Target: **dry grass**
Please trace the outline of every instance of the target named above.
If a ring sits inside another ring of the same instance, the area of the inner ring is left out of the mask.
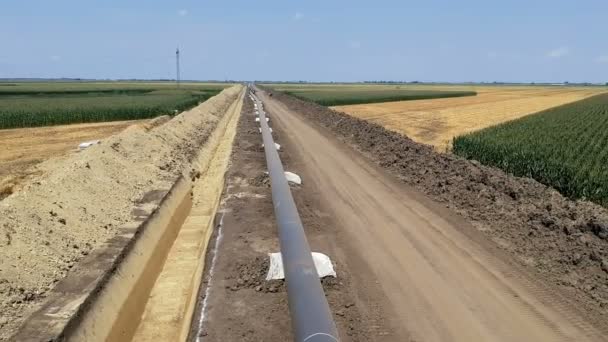
[[[607,90],[603,88],[522,87],[486,87],[473,88],[479,95],[470,97],[424,100],[385,103],[339,106],[332,108],[382,125],[389,129],[403,133],[418,142],[434,145],[438,151],[448,151],[453,137],[466,133],[514,119],[550,108],[580,100]]]

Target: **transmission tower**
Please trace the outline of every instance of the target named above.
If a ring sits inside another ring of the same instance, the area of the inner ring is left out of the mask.
[[[179,48],[177,48],[176,51],[176,84],[178,89],[180,86],[180,55],[179,57],[180,53]]]

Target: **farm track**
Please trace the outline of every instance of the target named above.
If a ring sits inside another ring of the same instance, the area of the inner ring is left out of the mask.
[[[194,322],[190,337],[190,341],[288,341],[292,339],[286,291],[283,281],[265,281],[268,268],[267,253],[279,251],[279,247],[268,178],[264,173],[266,166],[260,135],[255,122],[252,103],[247,97],[238,128],[225,190],[220,209],[222,226],[217,234],[217,250],[210,250],[207,258],[205,275],[196,311],[199,316]],[[322,283],[343,341],[395,340],[387,316],[383,314],[384,299],[378,291],[369,290],[362,293],[354,293],[354,283],[360,288],[375,281],[364,276],[371,272],[354,253],[346,252],[333,227],[337,224],[329,216],[319,200],[317,189],[307,185],[308,174],[301,173],[300,161],[291,158],[295,147],[282,139],[285,132],[273,127],[274,140],[281,144],[280,156],[286,169],[296,171],[304,177],[305,185],[292,187],[292,192],[312,249],[331,256],[340,274],[339,279],[327,278]],[[209,269],[213,259],[213,272]]]
[[[496,250],[496,245],[468,223],[401,182],[335,138],[331,133],[309,123],[301,115],[275,100],[263,96],[269,114],[273,117],[274,127],[283,132],[284,142],[294,148],[290,158],[298,160],[308,186],[314,188],[327,214],[336,219],[335,236],[342,236],[339,248],[343,251],[356,251],[371,271],[367,276],[377,281],[375,288],[362,288],[353,282],[354,292],[379,291],[388,299],[382,311],[395,314],[395,319],[405,330],[392,330],[390,340],[403,340],[407,336],[413,340],[438,341],[502,341],[525,340],[552,341],[603,341],[603,331],[587,322],[576,308],[558,291],[544,284],[542,279],[520,267],[506,254]]]

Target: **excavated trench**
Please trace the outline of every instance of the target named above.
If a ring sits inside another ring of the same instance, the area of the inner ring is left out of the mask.
[[[189,331],[204,267],[206,249],[213,230],[216,212],[224,186],[224,180],[245,92],[243,88],[218,122],[216,127],[192,161],[192,172],[187,176],[181,175],[169,189],[157,189],[146,193],[132,210],[134,222],[120,226],[116,235],[79,262],[77,267],[65,278],[59,282],[40,309],[28,318],[12,339],[20,341],[120,341],[143,340],[177,341],[186,339]]]

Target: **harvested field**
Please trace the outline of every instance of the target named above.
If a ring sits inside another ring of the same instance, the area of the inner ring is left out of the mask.
[[[580,309],[572,318],[584,322],[591,323],[606,332],[606,326],[602,317],[608,312],[608,210],[589,202],[568,200],[556,191],[533,180],[511,176],[498,169],[481,165],[450,154],[437,153],[429,146],[417,143],[398,133],[387,130],[379,125],[311,103],[278,93],[272,96],[289,108],[300,113],[363,153],[381,167],[390,172],[404,183],[416,189],[473,224],[476,229],[494,242],[496,249],[509,254],[516,264],[532,273],[536,279],[549,286],[551,295],[544,299]]]
[[[34,177],[24,185],[22,190],[4,199],[0,205],[0,340],[6,340],[29,314],[39,307],[56,282],[65,277],[78,261],[116,234],[120,226],[137,220],[132,211],[134,204],[141,200],[143,195],[159,189],[169,189],[182,173],[190,178],[190,173],[206,166],[195,165],[192,159],[212,133],[231,104],[237,99],[242,87],[237,86],[225,90],[217,96],[157,127],[133,126],[79,153],[60,158],[52,158],[38,165],[42,175]]]
[[[451,148],[452,139],[457,136],[491,126],[550,108],[580,100],[607,91],[603,88],[531,87],[503,87],[499,86],[491,87],[473,87],[477,92],[477,96],[454,98],[368,104],[331,107],[336,110],[347,113],[355,117],[379,124],[391,130],[405,134],[417,142],[433,145],[437,150],[442,152]]]
[[[134,124],[145,124],[148,120],[140,121],[122,121],[101,123],[68,125],[48,127],[0,130],[0,141],[2,141],[2,148],[0,152],[0,199],[17,190],[20,183],[29,175],[40,174],[41,170],[37,170],[34,166],[49,158],[78,152],[78,145],[82,142],[102,139],[117,133]]]

